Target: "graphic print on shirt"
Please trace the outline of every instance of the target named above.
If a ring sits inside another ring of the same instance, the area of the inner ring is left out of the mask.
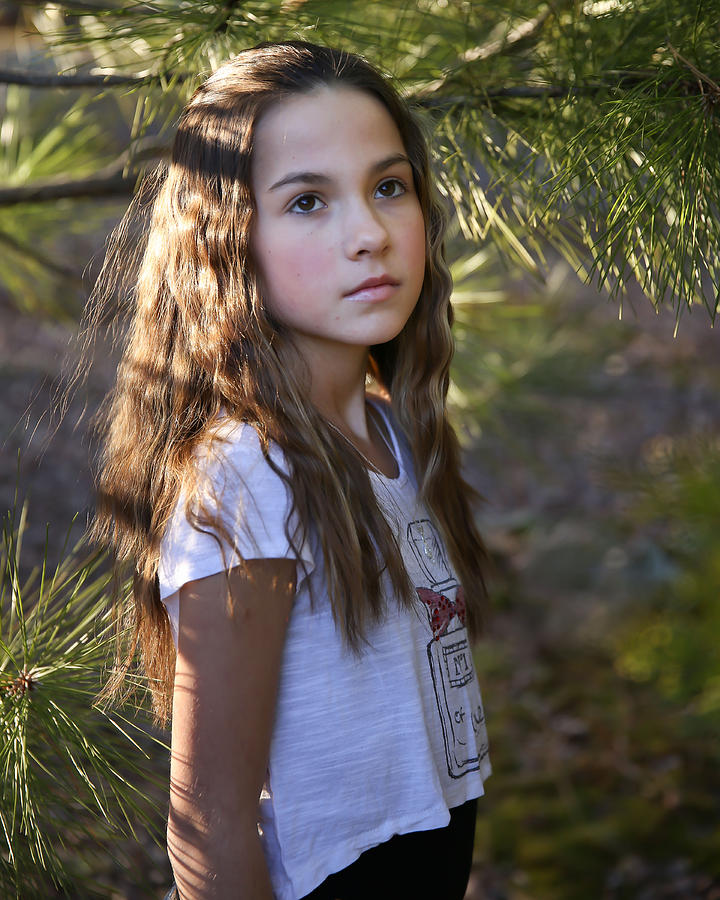
[[[479,768],[488,751],[482,703],[465,625],[465,603],[462,589],[450,570],[444,548],[436,529],[427,518],[409,523],[407,533],[408,543],[429,583],[429,587],[416,587],[417,593],[427,612],[433,636],[427,647],[428,660],[443,734],[448,772],[451,777],[458,778]]]

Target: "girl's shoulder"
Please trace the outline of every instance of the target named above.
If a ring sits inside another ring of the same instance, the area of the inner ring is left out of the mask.
[[[197,447],[194,454],[194,467],[197,474],[202,474],[214,481],[219,476],[230,473],[243,477],[251,475],[258,476],[267,470],[277,476],[277,470],[287,472],[283,450],[272,441],[265,446],[253,424],[236,420],[223,413],[211,425],[204,440]]]
[[[250,423],[238,420],[223,412],[216,417],[208,426],[205,437],[198,448],[198,454],[216,454],[222,448],[226,448],[226,452],[240,452],[244,451],[251,454],[256,454],[261,451],[260,437],[257,431]]]
[[[285,514],[290,506],[288,468],[283,451],[277,444],[270,442],[265,446],[258,432],[251,424],[223,415],[211,424],[205,437],[195,449],[192,460],[183,475],[182,486],[176,512],[203,507],[213,509],[224,519],[234,519],[238,510],[255,510],[261,518],[271,517],[277,513]]]
[[[266,449],[254,426],[224,416],[213,423],[206,437],[195,450],[194,459],[162,536],[158,572],[161,598],[166,599],[176,594],[183,584],[232,568],[242,560],[291,558],[302,562],[298,585],[314,568],[314,557],[292,507],[290,492],[285,475],[287,469],[281,447],[271,443]],[[177,598],[168,609],[175,634],[177,634]]]

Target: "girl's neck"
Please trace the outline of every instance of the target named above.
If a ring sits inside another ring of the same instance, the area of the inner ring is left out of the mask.
[[[340,440],[344,440],[357,451],[370,468],[390,478],[396,478],[399,474],[399,466],[386,440],[368,412],[365,387],[368,356],[367,350],[362,355],[353,353],[353,348],[343,348],[344,352],[333,360],[329,358],[324,359],[324,367],[319,365],[317,358],[313,359],[314,365],[309,365],[309,373],[312,378],[310,396],[313,403],[338,434]]]
[[[365,402],[365,389],[368,355],[366,348],[361,353],[353,352],[356,348],[346,348],[342,354],[333,354],[321,359],[316,358],[308,362],[311,381],[310,396],[313,403],[324,416],[342,430],[362,439],[368,440],[368,429]]]

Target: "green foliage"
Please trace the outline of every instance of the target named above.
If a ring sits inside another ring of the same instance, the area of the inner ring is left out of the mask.
[[[720,191],[719,56],[714,24],[720,19],[720,0],[689,0],[679,8],[668,0],[566,0],[553,4],[504,0],[479,5],[462,0],[383,1],[257,0],[249,3],[163,0],[153,4],[136,2],[68,5],[63,11],[49,4],[27,14],[47,43],[51,70],[82,74],[89,70],[137,77],[126,84],[84,89],[80,106],[92,110],[106,139],[109,132],[123,171],[133,177],[168,146],[176,113],[200,79],[230,56],[265,39],[303,38],[359,51],[395,77],[434,133],[439,178],[467,240],[491,243],[507,264],[544,277],[546,247],[553,246],[580,272],[617,294],[636,279],[654,304],[671,303],[678,313],[700,301],[714,318],[720,284],[716,252],[720,229],[716,197]],[[48,150],[49,171],[81,176],[90,152],[102,167],[103,140],[82,138],[87,124],[56,119],[51,133],[31,142]],[[29,130],[44,134],[48,128],[35,99],[21,113]],[[11,184],[41,183],[41,173],[18,162]],[[68,158],[66,147],[85,142],[87,152]],[[17,301],[24,293],[17,276],[8,288]],[[125,136],[119,134],[110,112],[120,112]],[[66,222],[78,217],[72,201],[63,212]],[[32,246],[29,224],[21,244]]]
[[[716,413],[713,351],[688,361],[681,350],[642,335],[643,324],[603,322],[586,302],[500,295],[498,271],[486,261],[476,274],[466,274],[482,260],[455,269],[459,294],[459,342],[453,399],[463,423],[477,421],[466,433],[468,460],[492,490],[481,521],[496,560],[491,633],[475,652],[489,725],[494,772],[480,806],[476,847],[477,873],[487,873],[487,895],[516,900],[657,900],[708,900],[720,886],[720,854],[718,749],[720,662],[716,647],[720,624],[720,561],[716,528],[720,515],[720,447],[713,427],[704,434],[658,432],[641,443],[643,424],[616,414],[621,409],[640,419],[643,402],[659,407],[653,422],[679,427],[673,416],[688,391],[698,401],[698,384],[689,374],[701,370],[709,386],[703,412]],[[602,412],[604,453],[591,449],[587,439],[595,413]],[[655,364],[626,362],[650,345],[661,357]],[[629,433],[640,441],[640,451],[623,455]]]
[[[107,854],[120,834],[146,829],[160,841],[163,817],[146,791],[154,783],[163,784],[156,761],[168,748],[151,734],[139,710],[128,708],[112,712],[92,707],[113,642],[108,602],[110,576],[100,553],[88,554],[80,545],[64,556],[52,572],[46,562],[21,581],[20,550],[26,508],[17,523],[12,512],[4,522],[0,558],[2,573],[0,590],[0,769],[3,778],[0,796],[0,892],[4,897],[47,898],[50,881],[73,897],[80,893],[75,878],[87,876],[76,854],[82,843],[104,841]],[[93,887],[92,880],[83,882],[82,896],[104,896],[102,886]]]
[[[720,519],[720,444],[717,438],[691,441],[675,440],[665,437],[650,445],[645,458],[625,478],[631,481],[627,488],[636,499],[631,509],[632,521],[656,529],[657,540],[676,568],[677,575],[649,597],[647,603],[634,611],[615,638],[616,666],[624,676],[641,683],[651,683],[668,702],[681,705],[686,712],[688,730],[706,729],[709,735],[720,727],[720,655],[717,651],[717,639],[720,632],[720,550],[717,539],[717,524]]]
[[[78,319],[85,297],[81,274],[88,260],[78,258],[78,247],[85,247],[88,257],[92,247],[86,236],[94,229],[106,230],[108,215],[115,211],[109,205],[65,200],[54,203],[37,202],[5,207],[0,204],[0,240],[3,286],[18,307],[27,313],[43,313],[57,319]],[[0,146],[0,182],[9,187],[19,186],[39,180],[52,183],[69,171],[76,177],[89,175],[119,152],[113,145],[94,109],[88,108],[92,98],[86,95],[79,98],[53,96],[46,92],[34,93],[29,104],[26,89],[10,84],[5,91]]]
[[[548,431],[548,423],[552,424],[552,435],[561,443],[566,426],[560,407],[564,398],[597,394],[598,388],[593,384],[592,371],[601,366],[608,354],[621,349],[624,339],[619,330],[612,327],[586,328],[586,310],[572,309],[558,297],[533,295],[524,301],[517,301],[504,286],[508,277],[500,268],[496,257],[488,250],[471,253],[454,241],[451,253],[454,284],[453,303],[455,314],[454,333],[457,347],[449,398],[469,436],[479,441],[486,432],[503,442],[503,452],[511,451],[522,457],[529,442]]]

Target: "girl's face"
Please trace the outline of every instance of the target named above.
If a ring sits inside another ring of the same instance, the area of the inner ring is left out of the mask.
[[[324,87],[277,102],[264,116],[256,127],[251,181],[256,207],[251,246],[265,300],[271,312],[294,331],[300,351],[308,362],[329,360],[335,349],[363,348],[391,340],[402,330],[418,300],[425,271],[425,229],[421,207],[414,189],[412,171],[398,130],[386,109],[374,96],[351,87]]]

